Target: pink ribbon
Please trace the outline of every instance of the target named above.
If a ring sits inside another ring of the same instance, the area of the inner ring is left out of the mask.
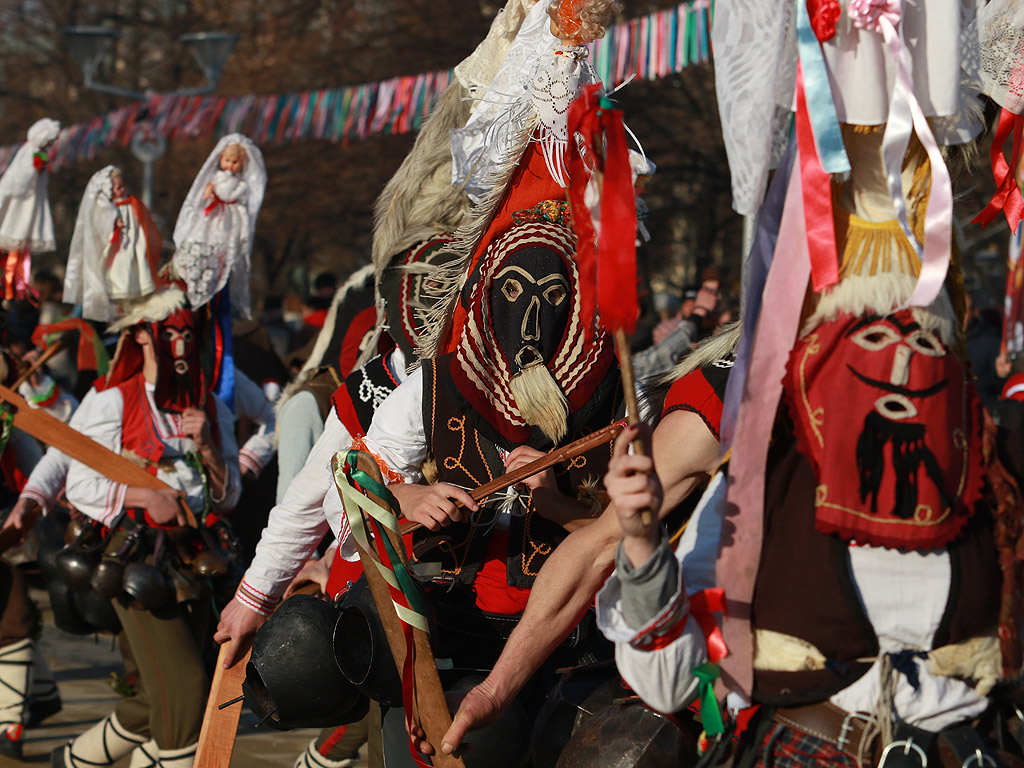
[[[725,589],[727,611],[723,623],[723,636],[730,653],[721,661],[723,683],[750,698],[753,679],[752,656],[751,604],[763,540],[765,475],[768,447],[782,392],[782,381],[791,349],[797,333],[810,271],[800,170],[794,163],[773,259],[766,281],[733,441],[721,542],[716,568],[716,585]]]
[[[949,173],[927,121],[914,92],[909,52],[897,27],[900,23],[902,4],[900,0],[850,0],[846,11],[854,25],[865,30],[880,33],[895,67],[895,75],[882,151],[888,184],[902,230],[921,258],[921,268],[918,281],[908,303],[912,306],[926,306],[932,303],[941,289],[948,270],[952,219],[952,193]],[[910,229],[902,188],[901,171],[910,138],[915,131],[928,156],[931,168],[931,191],[926,213],[923,249]]]

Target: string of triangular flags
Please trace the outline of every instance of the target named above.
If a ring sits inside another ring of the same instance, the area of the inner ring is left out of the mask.
[[[287,94],[229,96],[177,96],[158,93],[86,122],[64,127],[49,154],[53,172],[82,160],[91,160],[110,147],[128,145],[137,124],[147,119],[149,129],[171,141],[206,140],[234,132],[244,133],[260,144],[277,144],[304,141],[343,142],[361,140],[375,134],[399,134],[417,130],[452,78],[452,70],[392,78],[372,83]],[[707,61],[710,55],[710,30],[715,0],[691,0],[669,9],[659,11],[610,27],[605,37],[590,44],[590,60],[608,87],[615,87],[632,77],[654,80],[678,73],[690,65]],[[0,147],[0,173],[5,168],[19,145]]]

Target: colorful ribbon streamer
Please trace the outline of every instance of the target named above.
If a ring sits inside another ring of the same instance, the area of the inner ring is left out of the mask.
[[[724,720],[714,690],[714,682],[718,679],[720,671],[718,665],[713,663],[706,663],[694,668],[692,673],[698,680],[698,699],[700,703],[700,712],[701,720],[705,733],[710,737],[717,736],[725,731]]]
[[[203,141],[239,131],[261,144],[319,141],[342,142],[382,134],[399,134],[417,130],[451,80],[451,70],[398,77],[373,83],[287,94],[225,96],[185,96],[158,94],[62,130],[49,152],[50,166],[55,171],[79,161],[93,159],[102,151],[115,146],[127,146],[137,125],[147,119],[155,132],[171,141]],[[715,3],[704,0],[695,0],[608,28],[605,37],[588,45],[591,60],[609,89],[635,76],[653,79],[666,77],[708,60],[710,53],[709,33]],[[0,147],[0,174],[19,146]]]
[[[902,36],[900,0],[873,2],[866,0],[853,0],[846,9],[855,27],[880,33],[895,69],[893,88],[890,100],[888,118],[882,144],[882,154],[889,188],[902,230],[921,258],[921,268],[918,282],[908,302],[909,306],[927,306],[933,302],[943,285],[949,264],[952,226],[952,190],[948,169],[914,92],[910,55]],[[931,186],[925,221],[924,244],[919,243],[910,228],[902,187],[901,171],[912,133],[917,135],[930,160]]]
[[[988,204],[972,221],[984,227],[993,221],[1001,211],[1005,216],[1012,234],[1016,234],[1024,208],[1024,200],[1017,182],[1016,172],[1020,162],[1022,133],[1024,133],[1024,115],[1018,115],[1006,109],[1002,109],[997,129],[990,148],[990,155],[993,174],[997,189]],[[1011,132],[1013,137],[1010,162],[1008,164],[1003,154],[1003,147]]]

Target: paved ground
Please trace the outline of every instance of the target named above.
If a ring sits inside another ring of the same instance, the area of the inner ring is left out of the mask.
[[[57,678],[63,702],[63,711],[47,720],[41,727],[25,732],[24,764],[49,765],[51,751],[107,714],[115,705],[117,697],[110,685],[111,674],[121,670],[120,656],[108,635],[98,638],[73,636],[55,629],[50,618],[46,592],[32,589],[32,595],[43,610],[44,625],[42,647]],[[282,732],[255,729],[256,718],[245,709],[242,716],[231,765],[235,768],[290,768],[299,754],[316,734],[313,730]],[[20,764],[0,758],[0,768]],[[126,759],[118,765],[127,765]]]

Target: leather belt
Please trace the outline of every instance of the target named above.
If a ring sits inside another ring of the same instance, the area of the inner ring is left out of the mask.
[[[864,756],[866,764],[876,764],[881,756],[880,739],[877,735],[862,749],[861,745],[872,722],[863,715],[848,712],[828,702],[824,702],[806,706],[790,708],[777,708],[774,715],[774,721],[820,739],[848,755],[857,758],[859,754]]]
[[[846,711],[828,702],[795,708],[777,708],[773,717],[774,721],[820,739],[855,759],[863,758],[864,764],[891,768],[937,766],[944,768],[995,768],[999,765],[1013,765],[1012,761],[1005,760],[1003,754],[985,747],[976,731],[968,724],[935,733],[897,723],[893,743],[882,750],[880,737],[876,734],[865,744],[871,722],[866,715]]]

